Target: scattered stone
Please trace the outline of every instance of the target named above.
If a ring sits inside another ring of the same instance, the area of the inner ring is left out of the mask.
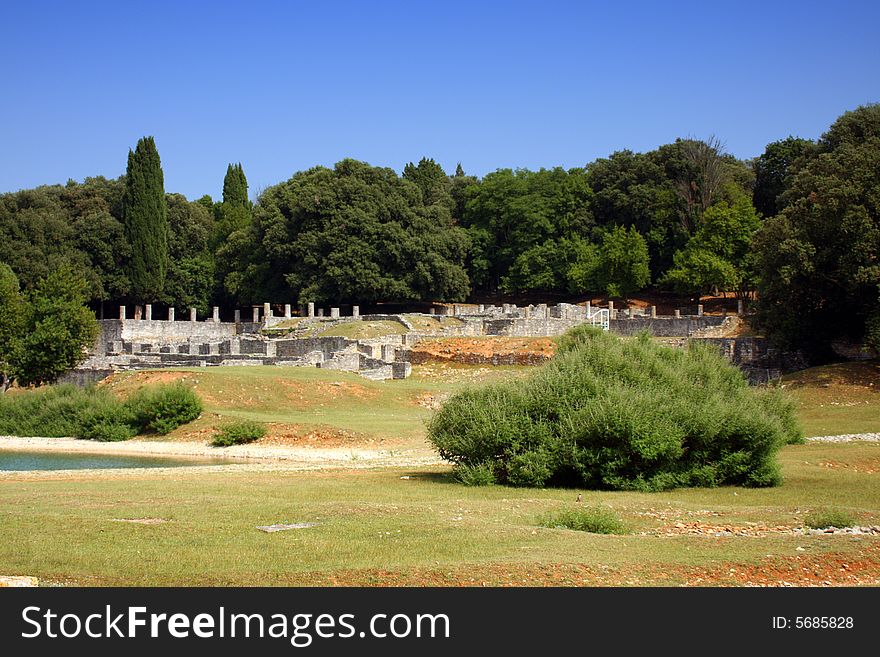
[[[821,529],[814,529],[805,527],[796,529],[795,533],[807,535],[880,535],[880,525],[872,526],[855,526],[842,528],[832,527]]]
[[[261,531],[268,533],[297,529],[302,529],[316,526],[320,523],[308,522],[301,522],[303,523],[281,524],[275,524],[267,526],[257,526],[256,528]]]
[[[164,523],[169,521],[159,518],[115,518],[111,521],[118,522],[122,522],[139,524],[148,525],[155,525]]]
[[[841,443],[857,441],[880,442],[880,433],[864,433],[860,434],[844,434],[827,436],[811,437],[805,439],[810,442],[820,442]]]
[[[6,576],[0,575],[0,588],[13,588],[34,587],[38,587],[38,580],[36,577],[26,576]]]

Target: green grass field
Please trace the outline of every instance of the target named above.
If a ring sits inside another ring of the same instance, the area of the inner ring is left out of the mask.
[[[5,538],[0,545],[0,573],[33,575],[49,582],[84,585],[272,585],[276,584],[465,583],[472,576],[493,584],[504,584],[507,576],[545,583],[551,573],[570,573],[560,583],[686,583],[694,570],[727,571],[776,559],[837,557],[855,563],[880,547],[880,537],[801,536],[776,532],[764,537],[664,536],[638,534],[686,523],[741,527],[801,526],[806,515],[817,509],[843,509],[865,524],[880,523],[880,487],[867,465],[880,469],[880,445],[790,445],[782,453],[786,484],[775,489],[690,489],[657,494],[584,492],[584,504],[613,508],[631,533],[611,536],[540,527],[543,515],[575,504],[576,491],[511,489],[506,487],[468,488],[452,483],[444,469],[305,473],[182,473],[108,477],[99,475],[0,481],[0,513]],[[257,525],[314,521],[316,527],[269,534],[256,530]],[[118,519],[164,519],[160,524],[119,523]]]
[[[487,585],[819,584],[880,584],[880,536],[806,536],[792,533],[812,512],[841,510],[866,525],[880,525],[880,443],[816,444],[785,446],[780,455],[785,484],[771,489],[687,489],[652,494],[496,487],[470,488],[453,483],[445,467],[316,472],[266,471],[199,472],[195,470],[26,475],[0,477],[0,574],[37,576],[45,583],[80,585]],[[344,430],[356,441],[385,437],[424,447],[424,421],[431,412],[425,401],[481,381],[521,375],[529,369],[423,366],[407,381],[371,382],[348,373],[296,368],[219,368],[184,371],[124,373],[109,383],[120,394],[166,376],[185,377],[204,398],[208,412],[194,424],[203,428],[229,417]],[[880,430],[880,404],[876,390],[877,363],[808,370],[784,382],[798,401],[807,435]],[[613,509],[629,531],[622,535],[598,535],[540,526],[546,515],[573,506],[580,491],[585,505]],[[258,524],[314,522],[314,527],[270,534],[257,531]],[[118,522],[145,518],[157,524]],[[171,439],[188,437],[180,429]]]

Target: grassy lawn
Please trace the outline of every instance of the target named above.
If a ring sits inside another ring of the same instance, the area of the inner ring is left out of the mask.
[[[783,381],[785,387],[798,401],[801,422],[807,436],[835,435],[839,434],[880,432],[880,361],[866,361],[865,362],[843,363],[808,369],[786,376]]]
[[[33,575],[49,581],[85,585],[224,585],[420,583],[467,583],[474,577],[489,584],[554,582],[571,584],[688,583],[697,572],[716,574],[722,584],[728,581],[730,571],[781,559],[870,561],[880,577],[880,537],[802,536],[779,532],[763,536],[663,535],[639,534],[686,523],[741,527],[797,527],[812,510],[830,508],[846,510],[865,524],[880,524],[879,445],[792,445],[781,453],[786,483],[777,489],[689,489],[657,494],[584,492],[584,503],[612,508],[631,532],[613,537],[539,526],[542,514],[575,504],[576,491],[465,487],[452,483],[444,469],[305,473],[222,473],[140,474],[115,478],[102,475],[0,481],[0,509],[4,538],[0,546],[0,573]],[[258,531],[255,526],[277,523],[314,522],[314,527],[270,534]],[[148,518],[166,521],[156,524],[137,524],[115,520]]]
[[[780,454],[785,483],[774,489],[687,489],[655,494],[583,491],[583,504],[612,509],[627,526],[625,535],[597,535],[540,526],[545,514],[574,506],[578,491],[558,489],[468,488],[451,482],[446,468],[303,472],[282,471],[151,471],[3,476],[0,480],[0,574],[34,575],[49,583],[87,585],[496,585],[811,584],[880,584],[880,536],[805,536],[790,532],[814,511],[843,510],[865,525],[880,525],[880,443],[788,445]],[[428,365],[414,368],[414,376],[404,381],[372,382],[349,373],[306,368],[218,368],[118,373],[108,384],[122,394],[150,381],[185,378],[205,400],[207,412],[196,423],[171,435],[170,439],[206,439],[202,431],[230,417],[348,431],[354,440],[377,439],[425,448],[424,425],[432,404],[465,385],[526,374],[531,368]],[[807,435],[880,431],[876,362],[812,369],[787,378],[784,385],[798,400]],[[256,530],[259,524],[314,522],[314,527],[270,534]],[[155,524],[123,522],[119,519],[148,519]]]
[[[383,440],[391,442],[424,444],[425,424],[433,405],[450,393],[467,385],[522,374],[531,368],[525,367],[479,367],[415,366],[413,375],[409,379],[378,382],[365,379],[353,373],[313,368],[246,367],[192,368],[161,371],[118,372],[107,384],[123,396],[146,383],[181,380],[192,384],[204,402],[206,410],[201,419],[178,429],[166,438],[171,440],[199,436],[227,418],[246,419],[283,425],[279,430],[294,425],[305,431],[317,429],[344,432],[353,440]]]

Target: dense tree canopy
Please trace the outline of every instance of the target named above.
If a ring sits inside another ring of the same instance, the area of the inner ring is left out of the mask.
[[[467,233],[453,224],[447,195],[442,195],[426,206],[424,192],[419,185],[397,175],[393,170],[375,167],[353,160],[343,160],[332,169],[319,167],[297,174],[286,182],[265,190],[255,210],[253,231],[236,237],[249,246],[240,248],[252,254],[240,270],[227,279],[227,287],[244,301],[257,290],[270,290],[279,298],[338,303],[437,298],[462,301],[471,289],[464,263],[468,247]]]
[[[62,374],[84,360],[87,348],[91,347],[97,336],[97,325],[93,312],[85,305],[88,287],[86,280],[67,265],[63,265],[39,281],[34,288],[21,294],[16,276],[7,265],[0,264],[0,377],[4,390],[13,379],[22,385],[40,384],[54,381]]]
[[[878,286],[878,108],[874,105],[843,114],[817,143],[791,136],[772,143],[754,160],[746,163],[725,153],[720,140],[684,138],[644,153],[623,150],[573,169],[499,169],[480,178],[466,174],[460,163],[451,176],[431,157],[405,164],[402,174],[352,160],[300,172],[251,200],[242,164],[228,164],[220,203],[205,196],[193,202],[164,190],[162,170],[153,140],[145,137],[130,154],[127,174],[114,181],[100,177],[0,194],[0,262],[7,264],[25,296],[56,270],[65,268],[85,281],[85,296],[96,311],[106,302],[148,301],[207,310],[210,305],[291,301],[348,302],[481,299],[501,295],[630,295],[649,284],[687,294],[732,291],[744,296],[758,289],[760,326],[782,346],[805,346],[816,357],[828,357],[835,339],[880,343],[880,290]]]
[[[833,342],[838,339],[859,340],[873,336],[880,321],[880,154],[880,105],[871,105],[846,113],[835,122],[794,177],[789,190],[782,197],[785,206],[777,217],[767,221],[757,239],[759,286],[759,323],[781,345],[805,349],[816,360],[831,357]]]

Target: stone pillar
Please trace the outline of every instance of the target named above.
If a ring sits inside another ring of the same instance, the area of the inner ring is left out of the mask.
[[[195,308],[190,308],[190,322],[196,322],[197,320],[197,309]]]
[[[702,317],[703,315],[703,306],[702,304],[698,304],[697,307],[697,315],[698,317]]]
[[[288,319],[292,317],[291,308],[291,304],[285,304],[284,307],[284,316],[287,320]]]
[[[485,305],[483,304],[479,304],[478,308],[478,312],[482,314],[483,313],[485,312]]]
[[[320,318],[324,317],[324,309],[322,308],[318,308],[317,313],[317,317],[321,317]]]
[[[315,305],[313,302],[309,302],[307,306],[307,315],[310,319],[311,318],[315,317]]]
[[[126,306],[122,305],[120,306],[119,307],[119,319],[121,320],[125,320],[126,318]]]
[[[330,310],[330,315],[331,319],[338,319],[340,316],[340,312],[338,307],[331,307]]]
[[[539,304],[537,307],[537,313],[538,317],[544,319],[548,318],[548,314],[549,310],[547,304]]]
[[[614,306],[614,301],[610,301],[608,302],[609,320],[613,320],[616,319],[615,311]]]
[[[214,305],[212,312],[212,320],[215,324],[220,322],[219,311],[219,307],[215,306]]]
[[[434,309],[436,308],[432,307],[430,308],[429,309],[429,315],[435,315],[436,310]]]
[[[152,308],[151,304],[146,304],[145,307],[145,315],[144,319],[150,321],[148,320],[152,320]]]
[[[220,355],[220,344],[213,342],[207,344],[208,349],[206,354],[213,355]]]
[[[253,306],[253,315],[252,319],[255,324],[260,322],[260,310],[259,306]]]
[[[192,355],[196,355],[200,354],[200,341],[196,338],[189,338],[188,342],[189,348],[188,354]]]
[[[744,303],[742,299],[738,299],[737,302],[737,315],[742,316],[744,313]]]
[[[657,310],[656,305],[652,305],[650,308],[650,316],[652,319],[657,317]]]
[[[680,309],[675,309],[674,312],[674,316],[677,320],[678,319],[681,317],[681,313]]]
[[[358,318],[360,317],[360,313],[359,306],[355,304],[352,308],[352,317],[354,318]]]
[[[275,357],[277,354],[277,343],[273,341],[265,341],[265,355],[268,357]]]
[[[173,307],[169,307],[168,310],[168,317],[167,321],[171,322],[175,321],[175,308]]]
[[[591,302],[587,300],[585,310],[585,314],[588,319],[592,313],[591,306]]]
[[[265,322],[273,316],[271,305],[270,303],[263,303],[263,316]]]
[[[234,322],[237,324],[241,323],[241,313],[240,309],[235,309],[234,312]]]
[[[531,318],[531,306],[529,306],[524,308],[524,316],[527,320]]]
[[[388,362],[393,362],[396,357],[396,348],[394,345],[386,344],[382,346],[382,360]]]
[[[240,347],[240,338],[234,337],[229,339],[229,355],[240,355],[241,352]]]

